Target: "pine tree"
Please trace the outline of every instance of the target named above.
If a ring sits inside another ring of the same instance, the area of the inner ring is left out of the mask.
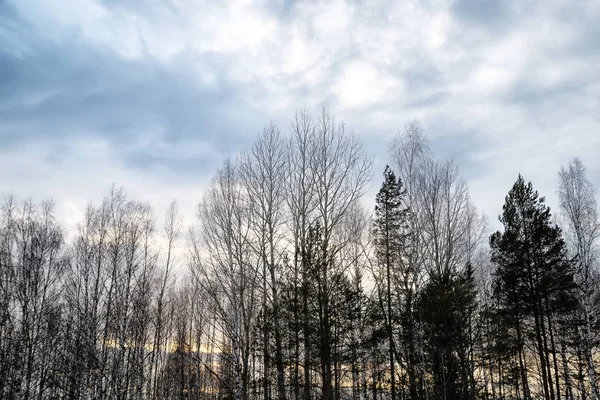
[[[504,319],[513,325],[519,347],[518,351],[524,394],[527,399],[531,395],[526,385],[524,359],[523,338],[527,335],[525,322],[533,320],[533,335],[541,369],[542,385],[544,398],[548,400],[555,398],[553,379],[556,383],[556,396],[560,397],[554,333],[557,313],[566,311],[560,308],[558,298],[569,297],[573,287],[573,263],[567,259],[565,244],[562,237],[560,228],[551,222],[550,208],[546,206],[544,198],[539,196],[530,183],[525,184],[523,177],[519,175],[518,179],[506,197],[502,215],[498,218],[504,227],[504,232],[495,232],[490,239],[492,254],[491,260],[496,266],[494,277],[495,294],[498,296],[500,313],[514,316],[510,320]],[[551,354],[554,359],[552,365]]]

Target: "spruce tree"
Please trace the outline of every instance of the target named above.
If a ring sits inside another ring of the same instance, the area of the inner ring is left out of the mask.
[[[392,310],[392,295],[394,283],[398,281],[396,277],[403,262],[403,251],[405,251],[407,224],[406,192],[403,188],[401,180],[397,179],[390,167],[386,166],[384,173],[384,181],[381,188],[376,197],[374,230],[375,240],[375,248],[377,259],[384,275],[382,285],[385,291],[383,305],[387,328],[387,336],[389,348],[389,353],[391,388],[391,399],[396,400],[395,352],[399,351],[395,348],[393,326],[394,314]]]
[[[420,294],[418,305],[419,313],[422,317],[422,324],[427,341],[425,345],[429,356],[433,382],[433,390],[435,398],[447,400],[458,399],[468,400],[476,398],[473,366],[470,356],[474,345],[471,327],[477,305],[477,294],[475,286],[473,266],[469,262],[462,271],[456,271],[448,270],[441,273],[432,275]]]

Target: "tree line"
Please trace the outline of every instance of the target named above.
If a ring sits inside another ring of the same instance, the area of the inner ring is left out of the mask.
[[[175,201],[159,223],[150,204],[128,199],[122,188],[112,187],[101,203],[88,205],[73,239],[67,242],[64,229],[54,215],[52,202],[21,201],[9,196],[2,207],[0,226],[0,399],[131,399],[342,400],[599,399],[595,366],[600,328],[599,264],[600,224],[595,191],[580,160],[575,158],[558,172],[559,211],[552,215],[544,199],[520,174],[508,192],[499,220],[503,228],[490,236],[484,215],[475,208],[455,161],[436,159],[418,122],[409,122],[393,141],[373,210],[366,208],[366,195],[373,180],[372,161],[365,153],[361,141],[325,110],[316,115],[305,109],[298,109],[285,136],[273,123],[260,132],[251,148],[221,165],[197,206],[196,220],[185,226]]]

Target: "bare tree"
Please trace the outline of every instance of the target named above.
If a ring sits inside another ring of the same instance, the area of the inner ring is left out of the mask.
[[[594,300],[598,293],[599,274],[598,267],[600,235],[600,219],[595,196],[596,190],[587,178],[585,166],[577,157],[569,162],[568,167],[561,167],[559,174],[559,187],[558,191],[563,223],[565,227],[566,238],[571,252],[578,260],[575,278],[576,278],[579,307],[583,322],[580,328],[581,344],[586,362],[591,392],[593,400],[598,399],[598,393],[593,353],[595,342],[593,338],[593,326],[598,317],[598,310]]]
[[[247,194],[250,217],[250,224],[253,235],[254,250],[262,267],[260,272],[262,283],[262,311],[264,319],[268,314],[268,308],[272,309],[273,326],[275,345],[275,361],[277,372],[277,395],[279,400],[285,400],[285,388],[282,340],[280,323],[279,276],[283,265],[281,244],[282,240],[284,219],[286,164],[286,152],[285,143],[281,137],[278,128],[271,124],[260,134],[250,151],[243,156],[240,165],[241,178]],[[265,400],[269,400],[269,366],[270,362],[269,325],[266,321],[263,327],[263,379]]]
[[[202,278],[201,282],[210,298],[220,319],[221,333],[230,341],[233,354],[233,365],[235,377],[235,395],[238,400],[248,398],[248,390],[252,335],[252,325],[255,318],[256,287],[257,275],[251,257],[249,216],[245,194],[241,186],[238,169],[228,160],[212,182],[198,210],[198,214],[202,235],[202,244],[194,244],[196,257],[192,266]],[[200,255],[202,246],[206,256]]]
[[[150,361],[150,379],[148,380],[149,388],[152,397],[157,398],[159,391],[158,385],[160,383],[158,378],[159,372],[164,366],[164,357],[167,352],[165,340],[165,315],[168,308],[167,300],[168,302],[167,292],[172,282],[172,277],[174,265],[174,253],[181,234],[182,226],[182,221],[178,209],[177,203],[174,200],[169,206],[165,216],[164,229],[164,236],[166,240],[166,256],[158,285],[158,292],[156,296],[155,314],[153,319],[154,323],[154,329]]]
[[[469,201],[467,183],[459,176],[458,168],[454,162],[450,161],[443,163],[429,161],[424,164],[423,169],[419,175],[418,200],[418,206],[421,211],[421,231],[423,247],[427,261],[425,266],[429,274],[441,274],[447,271],[455,270],[466,264],[468,253]]]
[[[319,333],[319,349],[321,369],[322,397],[328,400],[333,400],[331,352],[331,293],[334,275],[330,270],[334,265],[336,256],[341,244],[332,242],[334,232],[343,223],[344,218],[364,193],[371,178],[372,161],[365,156],[361,143],[354,135],[345,133],[343,124],[337,125],[334,117],[327,110],[323,109],[317,123],[314,135],[315,148],[312,163],[316,200],[316,220],[322,228],[322,237],[319,244],[321,255],[320,270],[318,274],[320,295],[318,302],[320,320]]]
[[[409,376],[409,389],[413,397],[417,395],[417,380],[412,369],[418,364],[420,390],[424,391],[421,396],[428,398],[427,386],[423,385],[426,368],[425,339],[417,318],[411,310],[414,306],[413,302],[423,286],[432,279],[445,275],[458,273],[475,260],[481,260],[486,218],[479,213],[470,200],[466,181],[459,174],[458,166],[452,160],[441,162],[435,160],[430,150],[425,136],[418,122],[412,121],[406,125],[404,133],[394,140],[392,147],[392,152],[400,176],[407,190],[407,203],[409,208],[408,223],[408,240],[404,251],[405,263],[399,276],[401,291],[408,317],[405,321],[403,343],[405,347]],[[474,379],[471,374],[469,386],[474,393]],[[470,348],[464,356],[471,358],[472,352]],[[472,338],[472,331],[470,327],[467,334]],[[466,358],[462,363],[466,365]]]
[[[302,341],[300,335],[300,330],[296,329],[292,340],[294,348],[294,399],[298,400],[300,395],[300,351],[304,350],[303,365],[303,400],[310,400],[311,380],[310,372],[311,362],[311,350],[312,344],[310,338],[308,304],[308,295],[309,277],[305,261],[306,245],[308,230],[315,212],[315,191],[313,183],[315,179],[312,167],[315,145],[315,123],[308,109],[301,109],[296,111],[295,117],[291,126],[292,135],[288,149],[288,165],[286,169],[287,175],[286,180],[289,194],[286,198],[290,215],[289,220],[289,226],[294,253],[293,260],[293,297],[294,325],[298,327],[302,325]]]
[[[0,270],[2,271],[1,297],[2,315],[0,319],[0,358],[3,363],[0,369],[2,380],[0,387],[0,395],[9,398],[17,397],[24,399],[42,398],[57,388],[52,376],[57,373],[58,362],[61,358],[59,351],[58,333],[62,330],[60,315],[61,311],[59,302],[62,288],[60,281],[66,266],[64,250],[63,234],[53,215],[53,202],[47,201],[37,205],[30,200],[18,202],[9,197],[3,209],[3,220],[0,229],[2,241]]]
[[[398,174],[407,189],[407,194],[409,199],[413,199],[416,195],[415,187],[417,184],[418,174],[423,165],[423,163],[430,159],[432,155],[426,138],[420,123],[416,120],[412,120],[405,125],[405,129],[403,133],[399,133],[392,143],[391,150],[392,154]]]

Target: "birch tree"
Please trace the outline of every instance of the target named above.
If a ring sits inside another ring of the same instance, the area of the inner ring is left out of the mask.
[[[577,287],[578,309],[580,316],[579,336],[578,341],[584,353],[592,400],[598,399],[595,364],[593,355],[597,340],[594,328],[598,320],[598,306],[596,301],[600,279],[598,268],[600,235],[600,220],[597,203],[595,198],[596,190],[586,176],[586,170],[583,164],[578,158],[573,158],[566,167],[561,167],[559,174],[559,187],[558,192],[562,219],[568,246],[571,254],[577,257],[577,263],[575,277]]]
[[[284,400],[286,396],[284,374],[282,334],[281,332],[279,288],[283,264],[282,255],[283,226],[285,222],[284,208],[286,195],[285,189],[286,167],[286,147],[278,128],[272,124],[264,129],[249,152],[244,155],[240,163],[240,175],[247,193],[252,235],[252,246],[262,267],[258,272],[262,282],[262,315],[271,314],[275,347],[275,364],[277,372],[277,396],[279,400]],[[263,363],[264,395],[266,400],[269,398],[270,335],[269,328],[271,324],[265,323],[263,329]]]
[[[250,375],[250,358],[253,329],[256,311],[257,289],[257,271],[251,257],[249,214],[244,192],[240,181],[239,172],[234,164],[227,161],[212,182],[198,211],[202,243],[194,245],[199,255],[192,266],[196,270],[218,316],[221,332],[231,344],[235,382],[235,395],[237,400],[248,399],[248,387]]]

